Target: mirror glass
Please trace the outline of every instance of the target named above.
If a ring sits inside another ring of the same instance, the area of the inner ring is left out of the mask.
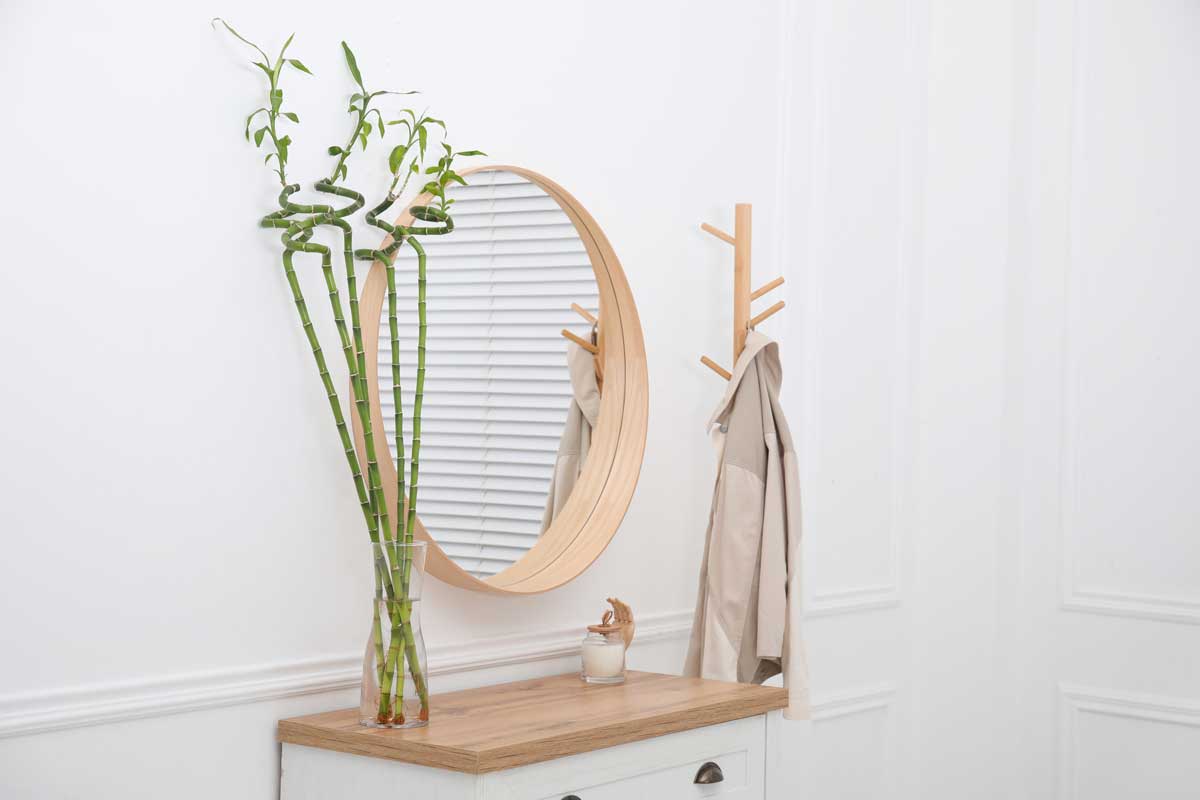
[[[598,318],[599,291],[590,258],[575,226],[556,200],[534,183],[513,172],[494,170],[469,174],[469,185],[447,189],[455,229],[450,235],[422,237],[427,256],[427,356],[420,464],[418,514],[430,535],[460,568],[483,580],[514,564],[535,544],[566,499],[586,457],[589,433],[599,412],[599,388],[593,355],[562,335],[564,327],[589,343],[596,341],[593,325],[571,307],[573,303]],[[396,262],[405,443],[410,443],[418,326],[416,256],[411,247],[403,247]],[[380,320],[378,364],[379,399],[390,448],[394,448],[395,418],[391,374],[391,351],[386,299]]]

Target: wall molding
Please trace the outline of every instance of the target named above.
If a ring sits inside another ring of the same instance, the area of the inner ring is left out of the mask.
[[[891,709],[897,691],[893,684],[885,683],[861,688],[830,693],[819,699],[812,701],[811,714],[813,722],[825,721],[867,712]]]
[[[1077,246],[1081,236],[1079,187],[1075,177],[1083,173],[1084,167],[1080,162],[1084,91],[1088,78],[1088,3],[1075,3],[1070,110],[1071,129],[1069,142],[1068,227],[1067,254],[1064,267],[1065,312],[1063,318],[1062,404],[1060,422],[1061,433],[1059,475],[1060,602],[1063,610],[1114,616],[1200,625],[1200,596],[1171,596],[1126,591],[1114,588],[1081,585],[1076,552],[1079,541],[1076,518],[1080,503],[1079,490],[1080,460],[1078,446],[1080,436],[1078,403],[1081,395],[1080,326],[1082,315],[1080,292],[1081,277]]]
[[[362,667],[361,652],[234,668],[201,671],[111,683],[84,685],[45,691],[0,695],[0,738],[198,711],[215,708],[352,689],[359,685]],[[572,657],[579,653],[581,632],[591,620],[570,626],[429,647],[429,671],[431,676],[454,674]],[[691,609],[654,615],[639,620],[635,646],[687,638],[694,616]]]
[[[1104,615],[1192,624],[1200,624],[1200,599],[1178,598],[1159,595],[1140,594],[1095,588],[1081,588],[1075,585],[1072,575],[1065,575],[1063,583],[1064,589],[1061,605],[1064,610]]]
[[[914,273],[919,268],[924,187],[921,167],[926,122],[924,109],[926,46],[913,20],[915,0],[905,3],[906,30],[902,62],[906,100],[896,133],[896,156],[900,174],[896,203],[897,237],[894,262],[890,264],[896,283],[893,323],[889,455],[891,478],[886,539],[888,558],[886,579],[864,585],[805,591],[805,615],[819,617],[899,607],[902,601],[902,540],[912,526],[913,489],[911,484],[915,454],[913,411],[918,367],[915,354],[919,308]],[[821,485],[815,478],[822,448],[820,410],[824,355],[823,318],[824,273],[831,268],[827,222],[831,169],[829,118],[834,88],[828,48],[835,4],[827,0],[812,4],[810,30],[812,106],[805,222],[800,228],[807,240],[792,248],[783,236],[777,249],[789,261],[803,253],[802,285],[805,295],[797,313],[803,313],[803,405],[802,432],[805,456],[803,485],[810,488]],[[780,123],[780,135],[792,135],[790,96],[786,121]],[[793,181],[790,171],[793,159],[787,154],[779,180]],[[788,51],[780,63],[791,67],[793,55]],[[789,207],[785,215],[794,220],[802,215]],[[789,49],[796,45],[788,38]]]
[[[1077,768],[1079,718],[1084,713],[1200,728],[1200,701],[1175,697],[1141,694],[1062,683],[1059,687],[1060,716],[1059,762],[1059,800],[1074,800],[1078,797]]]
[[[804,616],[812,618],[896,607],[900,606],[900,592],[898,578],[892,582],[875,586],[867,586],[814,593],[805,603]]]

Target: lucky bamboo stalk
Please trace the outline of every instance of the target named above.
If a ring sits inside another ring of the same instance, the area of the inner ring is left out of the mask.
[[[287,166],[291,137],[278,132],[282,120],[299,123],[298,115],[284,109],[281,76],[285,65],[311,75],[304,63],[284,56],[293,38],[289,37],[274,60],[222,20],[214,20],[263,58],[253,62],[268,78],[268,104],[252,112],[245,121],[245,136],[257,146],[270,145],[264,163],[276,162],[274,170],[280,180],[279,209],[260,220],[263,227],[281,230],[284,273],[329,402],[373,549],[375,597],[371,637],[379,689],[378,722],[403,724],[404,668],[406,662],[421,703],[420,719],[428,720],[428,688],[415,646],[410,548],[414,541],[418,492],[427,342],[427,256],[417,237],[446,234],[454,229],[445,192],[448,182],[466,183],[452,168],[455,155],[482,155],[477,151],[454,152],[446,143],[436,165],[424,167],[430,127],[446,128],[443,121],[404,109],[399,119],[386,122],[373,100],[383,95],[407,93],[366,90],[353,52],[345,42],[341,43],[347,66],[360,91],[351,96],[349,110],[355,122],[346,145],[327,148],[337,160],[329,177],[314,184],[315,191],[351,201],[345,206],[294,203],[291,198],[301,187],[287,181]],[[370,416],[367,371],[354,260],[382,260],[387,272],[389,333],[392,349],[391,374],[396,427],[397,495],[395,513],[389,513],[377,457],[377,439]],[[357,144],[365,150],[374,131],[384,138],[388,126],[405,126],[408,142],[393,148],[387,161],[392,180],[385,199],[367,213],[366,222],[392,235],[392,242],[380,250],[354,250],[350,217],[364,206],[363,194],[337,183],[348,176],[348,162]],[[297,253],[319,256],[331,313],[350,378],[351,396],[363,435],[365,474],[346,425],[339,399],[296,274],[294,260]],[[411,451],[405,452],[395,265],[396,254],[405,243],[416,251],[418,266],[418,340]],[[414,206],[412,215],[422,221],[439,223],[438,227],[396,227],[377,218],[399,200],[414,174],[427,181],[421,190],[438,201],[440,206]],[[350,310],[349,326],[344,314],[340,286],[333,268],[333,248],[312,239],[317,229],[335,228],[340,236]],[[383,646],[383,604],[392,631],[387,649]],[[251,134],[251,126],[260,113],[267,123]]]

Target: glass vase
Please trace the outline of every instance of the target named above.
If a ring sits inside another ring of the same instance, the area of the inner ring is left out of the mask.
[[[371,622],[364,655],[360,703],[360,721],[365,726],[388,728],[424,727],[429,721],[427,661],[420,620],[420,600],[426,565],[426,546],[425,542],[397,543],[385,541],[371,548],[376,590],[372,602]]]

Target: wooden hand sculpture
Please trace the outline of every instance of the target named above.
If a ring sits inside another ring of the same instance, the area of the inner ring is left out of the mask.
[[[611,597],[606,600],[613,606],[613,615],[609,624],[614,625],[619,628],[627,649],[633,641],[635,633],[635,624],[632,611],[628,605],[616,598]]]

